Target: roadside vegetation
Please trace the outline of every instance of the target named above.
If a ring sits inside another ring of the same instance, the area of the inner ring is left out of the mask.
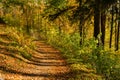
[[[37,48],[33,41],[40,41],[38,40],[44,41],[48,44],[51,45],[62,52],[62,54],[66,60],[71,70],[69,74],[71,76],[69,80],[93,80],[91,79],[100,80],[119,80],[120,78],[120,0],[110,0],[112,1],[106,0],[25,0],[27,1],[22,0],[18,1],[19,0],[0,0],[0,22],[1,24],[0,29],[0,49],[4,49],[11,52],[15,52],[28,60],[32,58],[33,54],[31,53]]]

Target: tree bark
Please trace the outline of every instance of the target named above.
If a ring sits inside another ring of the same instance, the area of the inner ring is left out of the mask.
[[[113,29],[114,17],[113,6],[112,7],[112,13],[111,26],[110,35],[110,39],[109,48],[113,47],[112,46],[112,39],[113,33]]]
[[[82,45],[83,41],[83,32],[82,21],[80,21],[79,26],[80,39],[80,45]]]
[[[85,17],[81,16],[80,19],[79,27],[80,39],[80,45],[84,44],[83,43],[83,32],[82,19]],[[79,5],[81,8],[82,4],[82,0],[80,0]]]
[[[104,44],[105,40],[105,27],[106,19],[106,15],[104,11],[102,14],[101,12],[101,34],[102,32],[101,41],[104,48],[104,46],[105,42]]]
[[[120,4],[119,4],[119,14],[118,15],[119,17],[118,16],[119,20],[118,20],[118,29],[117,29],[117,36],[116,37],[117,37],[117,40],[116,40],[116,51],[119,49],[119,40],[120,40]],[[120,1],[120,0],[119,0]],[[120,2],[119,3],[120,3]]]
[[[117,39],[118,29],[117,31],[118,27],[118,23],[117,19],[118,17],[118,13],[116,13],[116,17],[114,18],[116,18],[115,25],[115,42],[114,40],[115,44],[114,42],[115,46],[115,50],[116,50],[117,44]],[[116,4],[116,6],[117,6],[117,5]]]
[[[98,35],[100,34],[101,20],[100,5],[100,0],[95,0],[95,4],[94,13],[94,35],[95,39],[98,39]]]
[[[118,28],[117,39],[117,43],[116,50],[120,49],[119,48],[119,44],[120,36],[120,21],[119,19]],[[120,17],[120,14],[119,15]]]
[[[100,40],[101,37],[98,37],[99,33],[100,35],[101,22],[101,0],[95,0],[95,4],[94,13],[94,35],[95,39],[98,39],[98,42],[97,47],[101,46],[100,45],[101,38]],[[101,65],[102,67],[101,62],[99,62],[99,65],[98,63],[96,69],[97,73],[100,73],[101,75]],[[99,50],[96,54],[98,61],[100,60],[100,53]]]

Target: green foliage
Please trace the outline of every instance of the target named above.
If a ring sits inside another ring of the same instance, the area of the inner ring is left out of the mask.
[[[114,54],[114,53],[110,51],[106,51],[98,49],[94,50],[93,51],[91,59],[91,62],[96,69],[97,73],[99,73],[103,74],[108,77],[112,76],[111,75],[111,70],[113,70],[114,69],[116,65],[118,65],[119,58],[120,56],[116,54]]]
[[[31,59],[32,55],[33,54],[30,54],[29,50],[25,47],[20,47],[19,50],[19,54],[23,57],[27,59]]]
[[[3,2],[6,7],[7,7],[11,5],[20,5],[20,6],[24,5],[28,2],[32,1],[34,0],[1,0],[2,4]]]
[[[67,0],[50,0],[50,2],[49,2],[51,7],[56,8],[60,8],[65,6],[67,2]]]
[[[4,30],[6,31],[2,31],[4,32],[4,36],[2,37],[1,35],[0,41],[0,45],[4,46],[2,47],[5,48],[9,51],[14,53],[18,53],[19,54],[25,58],[30,59],[32,57],[31,50],[35,48],[33,42],[32,41],[33,39],[27,35],[22,32],[18,31],[18,29],[14,27],[8,27]]]
[[[112,73],[118,73],[117,69],[118,70],[120,69],[119,61],[120,55],[115,53],[114,51],[109,50],[105,51],[102,46],[99,47],[97,46],[98,40],[93,39],[85,40],[83,45],[80,46],[79,43],[80,38],[78,33],[75,33],[71,35],[70,34],[66,34],[62,33],[63,34],[56,33],[59,32],[55,30],[51,31],[48,31],[44,38],[48,41],[48,43],[54,46],[63,52],[63,54],[67,59],[67,61],[70,65],[71,63],[71,68],[76,75],[76,76],[77,79],[75,80],[79,79],[83,79],[81,78],[83,75],[81,74],[80,75],[81,71],[92,73],[92,74],[87,74],[93,76],[93,73],[93,72],[98,74],[102,75],[102,77],[98,76],[97,77],[95,73],[93,79],[102,79],[103,75],[104,77],[105,78],[114,79],[115,76],[116,77],[118,78],[116,79],[120,79],[116,76],[118,75],[111,76],[114,74]],[[89,77],[86,75],[84,75],[85,76],[89,78],[87,79],[91,79],[91,77]],[[81,76],[81,77],[78,77],[77,77],[78,75]],[[117,68],[116,67],[117,65]]]
[[[117,80],[120,79],[119,74],[120,76],[120,64],[119,66],[120,61],[119,60],[120,56],[111,50],[103,50],[103,47],[101,46],[98,47],[98,40],[93,39],[87,39],[85,38],[83,43],[84,44],[80,45],[80,39],[81,39],[79,31],[77,25],[78,27],[79,21],[76,21],[82,19],[83,22],[82,25],[85,31],[82,32],[84,32],[83,36],[85,35],[87,30],[86,25],[88,25],[87,22],[90,22],[90,25],[93,21],[93,18],[92,20],[94,10],[92,9],[96,6],[92,6],[94,5],[94,1],[92,0],[76,0],[73,2],[79,1],[79,2],[75,3],[68,6],[67,3],[71,1],[68,0],[0,0],[0,2],[2,1],[2,8],[5,14],[4,17],[4,21],[8,24],[13,26],[15,27],[10,27],[10,26],[4,30],[7,34],[6,39],[11,42],[4,41],[6,40],[0,38],[0,44],[5,46],[9,51],[18,51],[20,55],[24,57],[25,58],[29,59],[32,57],[31,50],[32,49],[34,48],[34,44],[32,42],[33,38],[32,38],[28,35],[26,35],[26,29],[30,30],[33,29],[33,31],[32,35],[35,35],[34,31],[36,28],[40,35],[38,38],[46,40],[47,42],[55,47],[60,50],[67,59],[67,61],[70,65],[71,69],[75,74],[75,78],[69,80],[88,80],[95,79],[97,80],[104,76],[104,78],[109,79],[113,79]],[[69,23],[68,19],[72,20],[76,22],[76,25],[74,25],[75,29],[74,29],[73,33],[64,33],[64,28],[66,28],[66,32],[68,32],[67,31],[69,27],[73,25]],[[102,4],[107,5],[105,9],[116,1],[117,0],[102,0],[101,6]],[[56,24],[51,22],[47,19],[45,19],[45,16],[53,18],[52,20],[59,17],[59,18],[60,19],[56,20]],[[66,11],[67,13],[61,17],[58,16],[65,13]],[[99,37],[100,39],[102,34],[100,34]],[[98,75],[96,74],[100,74],[100,78]],[[39,1],[41,5],[38,4]],[[80,6],[79,3],[82,2]]]

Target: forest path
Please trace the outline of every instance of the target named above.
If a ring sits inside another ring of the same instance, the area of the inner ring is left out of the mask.
[[[31,59],[27,60],[28,59],[23,58],[17,54],[12,54],[7,51],[3,49],[0,49],[0,78],[2,78],[6,80],[68,80],[68,75],[70,70],[69,67],[62,56],[61,55],[60,51],[57,50],[51,46],[46,44],[46,43],[43,42],[45,41],[35,41],[36,47],[37,47],[35,51],[32,55],[33,55]]]

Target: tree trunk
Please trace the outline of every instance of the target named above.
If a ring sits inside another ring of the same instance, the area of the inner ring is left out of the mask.
[[[119,49],[119,39],[120,39],[120,4],[119,4],[119,14],[118,15],[119,17],[118,16],[119,20],[118,20],[117,36],[116,36],[117,38],[116,38],[117,40],[116,40],[116,52]],[[120,1],[120,0],[119,0]],[[120,3],[120,2],[119,3]]]
[[[115,49],[116,51],[117,43],[117,37],[118,29],[117,31],[118,26],[118,22],[119,21],[115,21]],[[117,20],[118,16],[118,13],[116,13],[116,18],[115,16],[116,20]]]
[[[100,34],[101,21],[101,17],[100,8],[100,0],[95,0],[96,5],[95,3],[94,14],[94,35],[95,39],[98,39],[98,34]]]
[[[98,39],[98,44],[97,45],[99,48],[100,44],[101,39],[98,38],[102,38],[97,36],[100,34],[101,22],[101,0],[95,0],[95,4],[94,13],[94,35],[95,39]],[[96,69],[97,73],[101,73],[99,74],[103,73],[101,71],[101,65],[102,67],[101,62],[99,62],[100,63],[95,65],[97,65]],[[100,51],[96,52],[96,54],[98,61],[100,60],[100,52],[98,52]]]
[[[104,44],[105,40],[105,27],[106,19],[106,15],[104,11],[102,14],[101,12],[101,34],[102,32],[101,41],[104,48],[104,46],[105,42]]]
[[[83,30],[82,25],[82,21],[80,21],[79,26],[80,39],[80,45],[82,45],[83,41]]]
[[[112,7],[112,13],[111,26],[110,35],[110,39],[109,48],[113,47],[112,46],[112,42],[113,30],[114,18],[113,5]]]
[[[116,52],[119,48],[119,44],[120,34],[120,20],[118,23],[118,27],[117,31],[118,29],[117,34],[117,38],[116,43],[117,41],[116,46]]]
[[[80,39],[80,45],[84,44],[83,43],[83,29],[82,22],[83,16],[81,16],[80,19],[79,27]],[[82,0],[80,0],[79,5],[81,8],[82,4]],[[82,17],[82,18],[81,19],[81,17]]]

